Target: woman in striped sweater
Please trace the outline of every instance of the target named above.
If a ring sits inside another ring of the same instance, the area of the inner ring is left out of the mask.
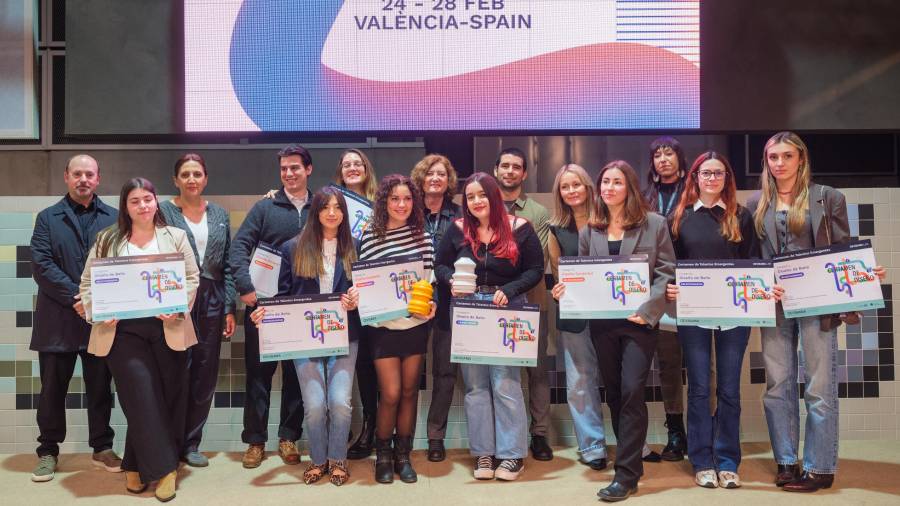
[[[365,337],[374,360],[381,397],[377,410],[376,433],[376,480],[381,483],[391,483],[395,472],[408,484],[418,479],[409,459],[415,425],[418,388],[424,356],[427,350],[427,337],[428,327],[424,324],[434,316],[436,306],[432,303],[431,313],[425,318],[416,315],[397,318],[364,328]],[[360,240],[359,260],[371,260],[410,255],[422,255],[425,269],[424,278],[429,280],[433,266],[433,247],[429,234],[424,230],[423,201],[419,191],[407,176],[393,174],[383,178],[376,196],[372,223]]]

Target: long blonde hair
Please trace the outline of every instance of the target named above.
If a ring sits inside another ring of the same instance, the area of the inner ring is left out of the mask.
[[[594,185],[585,169],[579,165],[575,164],[566,164],[559,169],[555,177],[552,191],[554,196],[554,212],[549,222],[551,226],[568,227],[574,222],[574,211],[571,206],[564,202],[560,193],[561,178],[566,174],[574,174],[586,189],[587,194],[586,199],[583,205],[586,206],[588,222],[589,224],[594,219],[596,211],[595,204],[596,194]]]
[[[761,238],[764,234],[764,221],[766,212],[769,206],[777,204],[777,185],[769,169],[767,157],[768,149],[776,144],[783,143],[791,145],[798,150],[800,158],[800,164],[793,191],[794,197],[787,215],[787,226],[792,234],[801,234],[806,220],[805,215],[808,209],[809,186],[811,181],[811,172],[808,148],[798,135],[789,131],[782,131],[772,136],[767,142],[763,150],[762,165],[762,172],[760,178],[760,199],[754,214],[754,224],[757,233]]]
[[[355,154],[359,156],[364,166],[364,172],[365,176],[364,189],[365,193],[363,197],[370,201],[374,201],[378,187],[378,180],[374,166],[370,160],[362,150],[351,148],[344,151],[339,158],[335,171],[334,179],[334,183],[342,187],[346,187],[342,174],[342,165],[345,156],[349,154]]]

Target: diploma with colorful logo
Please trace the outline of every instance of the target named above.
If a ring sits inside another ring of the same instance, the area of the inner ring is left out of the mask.
[[[163,314],[183,313],[189,311],[185,281],[185,263],[183,253],[148,255],[102,258],[93,259],[90,264],[91,284],[91,319],[95,322],[117,319],[130,319],[156,316]]]
[[[358,240],[361,238],[363,233],[369,225],[373,209],[370,201],[343,187],[334,184],[329,185],[341,192],[345,198],[347,204],[349,216],[348,218],[352,236]]]
[[[715,326],[744,326],[775,327],[776,303],[772,294],[772,287],[774,283],[774,271],[770,260],[740,260],[702,260],[678,261],[676,265],[676,281],[679,291],[677,302],[677,324],[682,325]]]
[[[282,257],[278,250],[265,243],[259,243],[252,256],[249,268],[249,273],[253,286],[258,298],[273,297],[278,293],[278,284]]]
[[[424,263],[421,255],[409,255],[382,259],[352,263],[352,279],[359,292],[359,303],[358,308],[362,325],[371,325],[401,317],[408,316],[409,293],[413,284],[424,277]]]
[[[793,252],[773,257],[776,281],[785,288],[782,304],[785,316],[790,318],[883,308],[885,306],[879,279],[872,270],[876,263],[870,240],[862,240],[843,245],[836,245]]]
[[[349,354],[348,317],[340,302],[341,293],[332,293],[259,299],[259,306],[267,309],[259,327],[260,362],[341,355]]]
[[[584,257],[560,257],[559,262],[559,280],[565,284],[566,288],[559,307],[561,319],[617,319],[626,318],[634,313],[645,302],[649,299],[650,288],[648,258],[646,254],[636,255]]]
[[[451,362],[458,363],[535,367],[537,363],[540,313],[539,305],[519,304],[510,304],[504,307],[499,307],[490,302],[458,299],[453,299],[452,307]]]

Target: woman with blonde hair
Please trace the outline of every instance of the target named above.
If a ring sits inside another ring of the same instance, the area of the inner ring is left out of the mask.
[[[362,150],[351,148],[344,151],[341,155],[335,170],[334,183],[347,189],[365,198],[370,201],[374,201],[378,188],[378,179],[373,165]]]

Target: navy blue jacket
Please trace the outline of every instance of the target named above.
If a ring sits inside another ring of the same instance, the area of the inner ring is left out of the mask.
[[[95,195],[96,217],[84,238],[77,216],[72,210],[65,197],[54,205],[41,211],[37,217],[30,245],[32,257],[33,277],[38,286],[30,349],[39,352],[76,352],[87,348],[91,327],[73,308],[90,247],[94,244],[98,231],[116,223],[118,210],[105,204]]]
[[[308,200],[298,218],[298,212],[285,193],[282,186],[273,199],[262,199],[255,204],[248,213],[232,241],[229,262],[236,289],[239,295],[244,295],[255,291],[249,273],[249,266],[254,250],[261,241],[278,250],[281,245],[298,235],[306,220],[312,196],[308,191]]]
[[[279,276],[279,283],[278,296],[290,296],[316,294],[320,294],[320,287],[318,277],[309,278],[296,276],[293,271],[293,257],[299,235],[281,246],[280,251],[282,258]],[[352,286],[352,282],[341,261],[337,259],[335,263],[335,269],[332,289],[332,293],[344,293]],[[361,327],[358,310],[348,312],[349,323],[348,328],[348,336],[350,341],[358,341]]]

